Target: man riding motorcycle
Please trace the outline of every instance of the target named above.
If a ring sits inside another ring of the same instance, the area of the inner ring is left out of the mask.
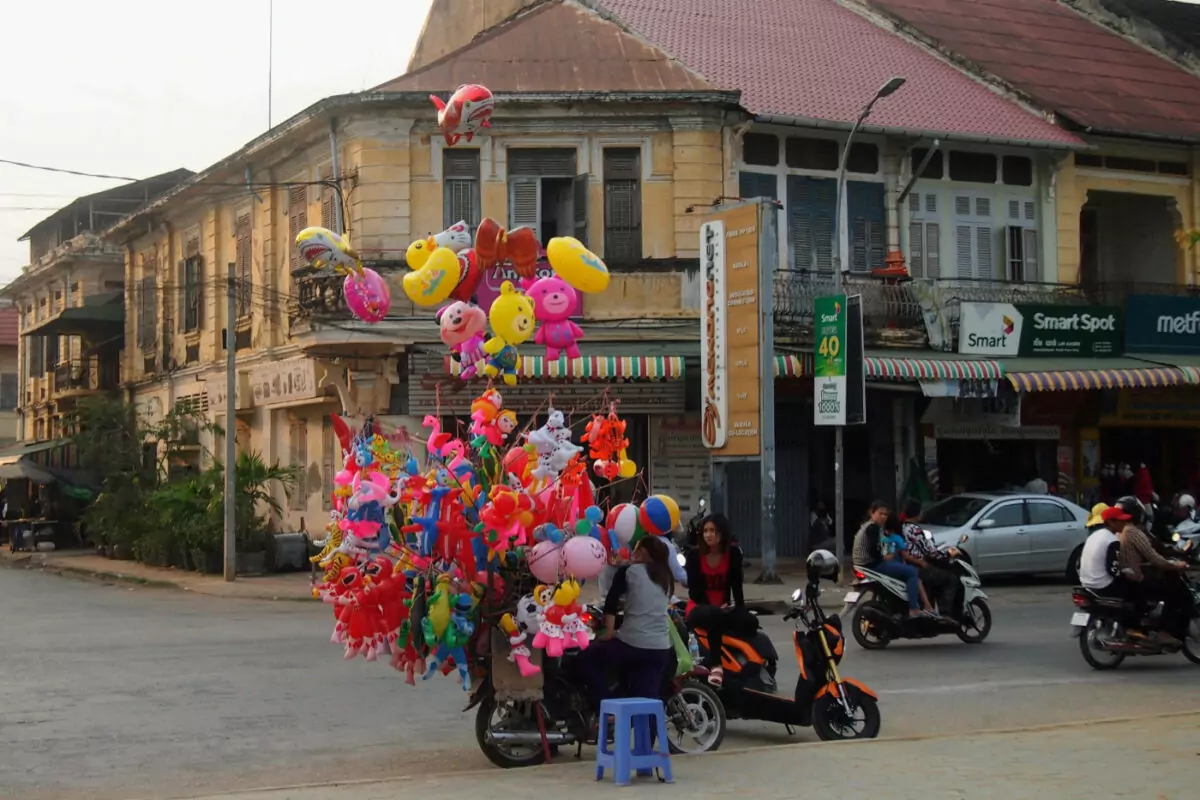
[[[1178,574],[1186,571],[1186,563],[1165,559],[1159,554],[1150,537],[1139,525],[1147,523],[1144,507],[1136,498],[1129,496],[1120,499],[1103,514],[1106,523],[1110,523],[1109,529],[1115,533],[1119,530],[1119,546],[1117,562],[1124,585],[1125,597],[1140,607],[1147,603],[1163,602],[1163,630],[1158,633],[1164,644],[1176,644],[1186,638],[1191,617],[1191,595],[1186,585],[1179,579]]]

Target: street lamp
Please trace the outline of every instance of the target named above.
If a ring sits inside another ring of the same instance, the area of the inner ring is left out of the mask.
[[[844,192],[847,160],[856,134],[878,101],[895,93],[906,81],[905,77],[893,76],[884,83],[863,107],[850,131],[840,156],[837,174],[832,242],[835,294],[842,294],[844,282],[844,263],[849,259],[843,259],[842,243],[839,224],[842,216],[842,199]],[[844,485],[844,425],[836,425],[835,430],[835,518],[836,555],[841,563],[845,556]]]

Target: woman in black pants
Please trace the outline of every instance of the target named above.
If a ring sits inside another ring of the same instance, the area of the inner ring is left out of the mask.
[[[687,582],[689,595],[686,616],[688,627],[703,629],[707,634],[708,648],[707,665],[710,669],[709,682],[718,687],[723,681],[721,658],[724,633],[739,633],[747,628],[743,589],[743,560],[740,548],[733,545],[729,521],[724,515],[714,514],[706,518],[701,527],[701,536],[697,548],[689,552],[686,561]]]

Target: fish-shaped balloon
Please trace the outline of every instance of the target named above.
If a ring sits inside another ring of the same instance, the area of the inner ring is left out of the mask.
[[[469,143],[482,128],[491,128],[490,119],[494,110],[494,98],[492,92],[485,87],[474,84],[461,85],[446,102],[435,95],[429,96],[438,111],[438,125],[448,146],[454,146],[463,138]]]

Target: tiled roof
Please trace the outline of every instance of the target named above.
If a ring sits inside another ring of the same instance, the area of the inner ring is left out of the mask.
[[[881,127],[1066,145],[1079,144],[1078,138],[1002,96],[921,48],[831,0],[594,0],[659,47],[673,55],[721,88],[742,89],[742,104],[755,113],[847,123],[853,122],[862,106],[889,77],[906,76],[907,84],[897,93],[878,104],[869,123]]]
[[[1043,106],[1082,126],[1104,132],[1200,140],[1200,80],[1171,62],[1097,24],[1054,0],[870,0],[872,5],[901,20],[1023,92]]]
[[[546,2],[478,35],[470,44],[418,70],[377,87],[377,91],[451,91],[463,83],[480,83],[497,92],[666,92],[713,91],[716,87],[671,57],[624,30],[621,26],[570,0]]]
[[[0,347],[7,346],[14,347],[18,346],[19,333],[18,310],[10,305],[0,306]]]

